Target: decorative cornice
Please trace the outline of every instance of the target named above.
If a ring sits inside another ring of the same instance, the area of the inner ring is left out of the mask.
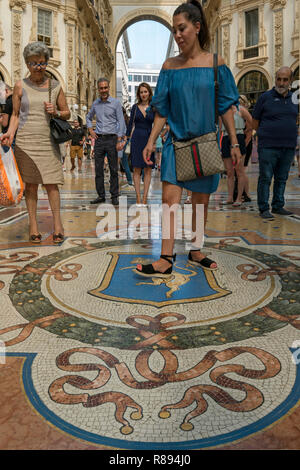
[[[287,0],[270,0],[270,3],[271,7],[273,10],[276,9],[285,7],[285,6],[287,2]]]
[[[9,5],[10,8],[12,9],[16,9],[23,10],[23,12],[26,8],[26,1],[24,0],[10,0]]]

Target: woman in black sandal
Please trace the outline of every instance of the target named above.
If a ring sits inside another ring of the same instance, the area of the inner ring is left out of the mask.
[[[157,138],[167,121],[171,130],[163,148],[161,168],[162,194],[163,203],[169,207],[180,202],[183,188],[192,191],[192,230],[196,234],[196,205],[204,205],[204,227],[207,217],[207,213],[210,194],[216,191],[219,181],[219,175],[206,176],[195,180],[182,183],[176,180],[175,157],[172,142],[172,133],[178,141],[215,131],[214,108],[214,81],[213,54],[207,52],[209,44],[209,33],[203,10],[198,1],[192,0],[179,6],[174,12],[173,21],[173,31],[174,37],[181,51],[180,55],[167,59],[161,70],[154,98],[151,103],[156,112],[153,129],[143,153],[144,159],[147,164],[151,165],[150,157]],[[236,135],[231,105],[238,105],[239,95],[231,72],[222,59],[218,57],[218,75],[219,87],[218,110],[230,137],[231,143],[231,156],[234,162],[238,163],[241,157]],[[159,260],[147,265],[137,265],[135,272],[142,276],[161,277],[171,276],[173,263],[175,259],[173,252],[175,236],[174,215],[171,210],[169,220],[163,216],[162,254]],[[192,239],[192,245],[188,257],[190,262],[206,269],[217,270],[217,264],[201,253],[205,236]],[[164,238],[164,227],[169,224],[170,232],[168,236]]]

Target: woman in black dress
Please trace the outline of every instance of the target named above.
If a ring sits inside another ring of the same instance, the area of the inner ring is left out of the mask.
[[[154,119],[154,113],[149,106],[152,98],[152,89],[148,84],[143,82],[139,86],[137,90],[137,103],[132,107],[129,124],[128,124],[126,133],[127,139],[131,137],[131,161],[133,169],[133,177],[136,194],[136,202],[138,206],[146,206],[149,188],[150,187],[152,167],[146,164],[143,158],[143,151],[148,141],[151,132]],[[141,197],[141,192],[140,188],[141,184],[141,177],[142,169],[144,172],[144,185],[143,200]],[[151,159],[154,163],[155,156],[154,151],[151,156]]]

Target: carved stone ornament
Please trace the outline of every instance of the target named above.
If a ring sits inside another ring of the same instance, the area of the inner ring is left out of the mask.
[[[287,2],[287,0],[270,0],[271,7],[272,9],[281,8],[285,6]]]
[[[26,1],[24,0],[10,0],[9,5],[11,9],[15,9],[24,10],[26,9]]]

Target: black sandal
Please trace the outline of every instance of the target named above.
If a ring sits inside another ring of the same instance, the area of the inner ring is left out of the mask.
[[[60,233],[57,234],[53,233],[53,242],[58,244],[63,242],[64,240],[64,235]]]
[[[134,272],[142,276],[148,277],[152,277],[165,278],[170,277],[172,274],[173,265],[173,261],[175,262],[176,258],[176,254],[174,255],[162,255],[159,257],[169,262],[171,265],[166,271],[162,272],[158,271],[154,269],[152,264],[143,265],[141,264],[137,265],[136,270],[135,268]]]
[[[43,236],[39,233],[40,234],[33,234],[29,236],[29,241],[33,243],[37,243],[35,244],[41,243],[42,237]]]
[[[193,264],[197,266],[201,266],[203,268],[208,270],[213,271],[218,269],[218,267],[212,268],[211,265],[215,263],[216,265],[215,261],[212,260],[207,257],[205,257],[201,260],[193,260],[191,253],[191,252],[196,251],[201,251],[199,250],[190,250],[188,257],[190,264]]]

